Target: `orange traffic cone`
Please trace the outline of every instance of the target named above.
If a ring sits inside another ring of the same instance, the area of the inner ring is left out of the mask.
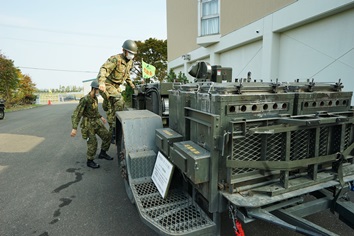
[[[48,101],[48,105],[51,105],[51,101],[49,99]]]

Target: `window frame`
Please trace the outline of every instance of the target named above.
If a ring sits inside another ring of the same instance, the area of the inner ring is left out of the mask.
[[[198,11],[198,35],[199,37],[203,37],[212,35],[216,35],[220,34],[220,0],[198,0],[198,6],[199,4]],[[217,32],[210,33],[206,33],[202,34],[203,30],[202,31],[203,24],[202,22],[207,20],[214,19],[216,18],[218,19]],[[208,16],[203,16],[203,4],[212,1],[217,1],[218,6],[217,13],[218,14],[206,15]]]

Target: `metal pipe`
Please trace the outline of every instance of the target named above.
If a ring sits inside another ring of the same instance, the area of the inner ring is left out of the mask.
[[[252,185],[248,185],[242,186],[235,188],[234,192],[237,193],[238,193],[249,190],[254,188],[261,187],[266,185],[271,184],[280,180],[276,179],[272,179],[274,180],[270,180],[258,183]]]

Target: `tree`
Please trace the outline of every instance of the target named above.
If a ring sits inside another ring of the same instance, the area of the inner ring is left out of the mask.
[[[150,38],[144,41],[136,41],[138,47],[138,51],[135,57],[134,67],[133,71],[139,79],[142,77],[141,71],[142,71],[141,61],[143,60],[147,63],[152,65],[156,68],[155,77],[161,81],[167,78],[167,40],[159,40],[154,38]]]
[[[177,78],[176,73],[172,70],[174,69],[170,69],[169,74],[167,76],[167,81],[170,82],[175,82],[175,81]]]
[[[177,77],[176,73],[172,70],[174,69],[170,69],[169,74],[167,76],[167,81],[169,82],[173,82],[188,83],[188,79],[185,74],[180,71]]]
[[[4,97],[7,102],[7,106],[8,106],[20,103],[22,104],[27,103],[31,103],[35,100],[36,96],[33,94],[36,90],[35,84],[32,81],[29,75],[23,75],[20,70],[15,67],[13,60],[7,59],[4,55],[0,53],[0,97]]]
[[[36,84],[32,82],[32,80],[30,76],[28,75],[23,75],[20,73],[21,75],[18,77],[20,78],[19,81],[18,94],[17,92],[18,99],[22,102],[20,103],[28,104],[33,102],[34,100],[35,102],[36,97],[34,94],[34,93],[36,90]]]
[[[177,78],[176,82],[180,82],[186,84],[184,83],[188,83],[188,79],[185,74],[180,71]]]
[[[4,99],[10,102],[13,97],[13,93],[18,87],[19,81],[18,74],[19,70],[14,66],[14,62],[11,60],[6,58],[6,56],[0,53],[0,97],[6,98]]]

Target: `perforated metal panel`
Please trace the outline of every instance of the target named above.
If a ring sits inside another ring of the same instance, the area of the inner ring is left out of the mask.
[[[305,130],[298,130],[291,132],[291,139],[290,156],[290,160],[298,160],[305,159],[312,156],[311,155],[310,150],[314,150],[314,144],[313,142],[314,138],[314,134],[313,130],[303,129]]]
[[[279,134],[270,135],[267,140],[267,149],[266,154],[267,160],[272,161],[279,161],[283,159],[285,154],[284,155],[285,145],[285,135],[281,133]]]
[[[321,127],[320,130],[320,140],[321,140],[319,144],[319,155],[322,156],[327,155],[328,153],[328,143],[329,131],[329,127]]]
[[[253,127],[256,127],[256,123],[255,125],[251,125],[246,129],[246,133],[244,137],[236,138],[233,140],[232,151],[232,156],[233,160],[250,161],[255,161],[260,160],[261,156],[261,145],[259,145],[261,142],[261,136],[256,134],[257,135],[253,135],[249,133],[249,129]],[[232,171],[232,176],[235,176],[240,174],[252,172],[257,170],[250,168],[233,168]],[[237,127],[233,129],[238,131],[241,129]]]
[[[273,168],[265,169],[263,168],[255,169],[255,162],[262,161],[265,166],[267,161],[272,166],[271,162],[289,162],[290,166],[292,161],[298,161],[308,159],[312,162],[314,157],[318,157],[336,154],[348,148],[353,142],[353,127],[352,123],[339,123],[338,120],[333,122],[330,114],[323,119],[329,118],[322,123],[317,123],[310,119],[308,123],[309,116],[300,116],[292,118],[293,120],[272,119],[254,120],[241,120],[229,123],[232,131],[231,154],[229,160],[242,166],[242,168],[237,168],[237,164],[229,167],[229,184],[235,187],[243,186],[248,181],[253,178],[263,179],[268,175],[279,176],[279,180],[280,186],[285,189],[289,188],[288,181],[300,173],[305,173],[309,173],[309,178],[316,179],[317,172],[324,168],[332,166],[322,162],[318,170],[317,167],[303,165],[287,170],[279,168]],[[352,114],[348,113],[348,121]],[[271,173],[269,171],[276,171]]]
[[[352,142],[352,124],[347,124],[346,126],[345,133],[344,148],[345,150]]]
[[[341,140],[342,132],[341,126],[331,126],[332,130],[330,134],[331,134],[331,148],[330,153],[340,152],[340,147],[342,139]]]
[[[187,193],[177,190],[171,190],[165,199],[162,198],[154,184],[150,178],[144,178],[140,179],[132,180],[131,187],[137,206],[142,217],[150,224],[151,224],[162,232],[167,235],[215,235],[216,229],[215,223],[209,219],[209,217],[201,210],[199,206],[194,203]]]

